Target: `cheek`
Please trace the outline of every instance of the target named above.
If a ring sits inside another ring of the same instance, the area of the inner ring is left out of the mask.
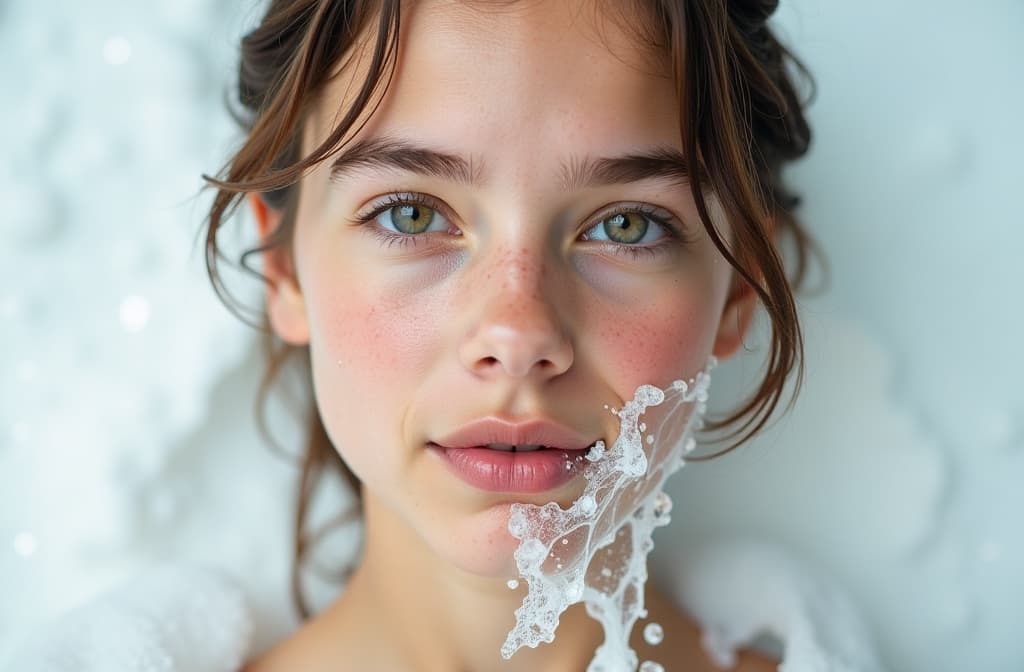
[[[428,368],[430,353],[435,350],[443,315],[441,308],[416,296],[373,281],[357,269],[341,275],[335,268],[329,267],[310,272],[306,304],[310,325],[310,346],[317,401],[329,435],[355,470],[358,456],[349,455],[355,445],[380,444],[397,445],[402,440],[401,423],[415,390],[415,383]]]
[[[709,302],[698,297],[681,294],[648,303],[640,307],[594,309],[592,314],[600,314],[596,322],[594,347],[599,358],[614,376],[621,397],[631,399],[636,388],[643,383],[665,387],[674,380],[689,378],[704,366],[711,351],[717,321],[715,312]]]

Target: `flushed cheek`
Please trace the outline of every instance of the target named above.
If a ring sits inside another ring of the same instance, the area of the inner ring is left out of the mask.
[[[688,378],[703,367],[711,350],[716,322],[710,308],[703,301],[677,296],[671,301],[650,302],[640,307],[618,305],[595,307],[589,312],[595,322],[593,352],[614,377],[617,391],[624,399],[632,398],[636,388],[643,384],[653,384],[663,387],[675,380]]]
[[[588,289],[581,313],[584,317],[581,336],[587,343],[587,356],[612,376],[616,391],[629,400],[640,384],[653,384],[663,387],[675,380],[689,378],[704,367],[711,350],[718,323],[714,274],[697,256],[680,253],[666,260],[661,266],[639,269],[623,268],[596,255],[579,255],[574,260],[574,268]]]
[[[416,390],[416,383],[430,366],[431,353],[435,351],[443,308],[422,296],[384,290],[361,274],[359,282],[339,276],[330,269],[320,277],[310,278],[318,290],[307,295],[307,309],[310,320],[312,361],[318,403],[329,433],[343,451],[346,444],[369,441],[391,443],[403,440],[401,423]],[[375,291],[365,291],[364,287],[376,287]]]

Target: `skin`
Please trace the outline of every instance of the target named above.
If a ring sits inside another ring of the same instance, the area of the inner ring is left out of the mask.
[[[382,103],[354,140],[391,136],[471,159],[481,178],[472,184],[395,170],[363,169],[332,182],[328,159],[302,181],[292,258],[269,254],[265,270],[272,283],[267,299],[272,326],[283,340],[309,346],[316,401],[332,442],[364,485],[365,549],[359,566],[343,596],[292,636],[249,664],[246,670],[584,670],[604,635],[578,604],[563,615],[555,643],[502,660],[498,652],[524,594],[505,586],[516,573],[511,554],[516,544],[506,530],[509,506],[516,501],[570,503],[582,490],[580,478],[551,493],[516,495],[481,492],[455,478],[425,445],[479,417],[550,418],[595,438],[614,440],[618,421],[603,406],[620,407],[642,383],[661,385],[694,375],[712,353],[724,360],[738,349],[754,308],[754,295],[722,259],[701,227],[688,189],[666,178],[567,190],[559,165],[586,157],[613,156],[660,146],[679,148],[679,107],[670,81],[647,53],[608,49],[606,41],[628,46],[638,39],[585,1],[553,1],[479,10],[467,5],[424,1],[404,12],[398,70]],[[699,647],[699,633],[686,615],[649,586],[650,618],[664,624],[668,637],[655,651],[636,640],[640,657],[660,660],[669,669],[715,669]],[[373,228],[389,225],[387,212],[374,223],[351,224],[392,192],[428,194],[446,220],[399,243],[382,241]],[[609,205],[651,204],[673,216],[687,241],[666,237],[649,224],[645,253],[635,259],[620,243],[598,240]],[[330,83],[304,130],[307,152],[324,139],[362,69],[357,57]],[[250,199],[262,236],[269,235],[281,219],[254,194]],[[739,670],[774,669],[768,660],[744,653]]]

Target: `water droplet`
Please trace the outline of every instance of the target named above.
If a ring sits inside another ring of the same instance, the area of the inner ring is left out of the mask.
[[[574,465],[572,461],[566,461],[565,463],[565,467],[567,471],[571,471],[572,470]]]
[[[639,667],[638,672],[665,672],[664,667],[660,664],[654,661],[647,660],[643,662]]]
[[[563,538],[561,543],[564,545],[568,545],[569,542],[568,539]]]
[[[653,622],[647,624],[644,628],[643,633],[644,641],[651,645],[658,645],[664,640],[664,632],[662,627],[659,623]]]
[[[646,442],[650,445],[654,444],[655,438],[653,435],[648,435],[646,438]]]
[[[606,578],[611,577],[612,573],[611,569],[605,567],[601,569],[601,575]]]
[[[639,429],[641,432],[646,431],[647,427],[646,423],[641,422],[640,424],[639,422]]]
[[[519,585],[519,581],[516,579],[510,579],[507,583],[507,587],[512,590],[514,590],[518,589]]]

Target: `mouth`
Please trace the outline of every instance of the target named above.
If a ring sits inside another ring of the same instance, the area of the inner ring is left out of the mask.
[[[530,452],[542,449],[551,450],[556,450],[559,448],[539,445],[530,445],[528,444],[520,445],[497,443],[492,443],[482,447],[484,447],[492,450],[497,450],[507,452]]]
[[[450,471],[467,485],[487,492],[511,494],[535,494],[554,490],[580,477],[591,463],[586,458],[590,448],[570,449],[533,444],[490,443],[478,446],[464,447],[447,447],[431,442],[427,447],[442,459]]]

